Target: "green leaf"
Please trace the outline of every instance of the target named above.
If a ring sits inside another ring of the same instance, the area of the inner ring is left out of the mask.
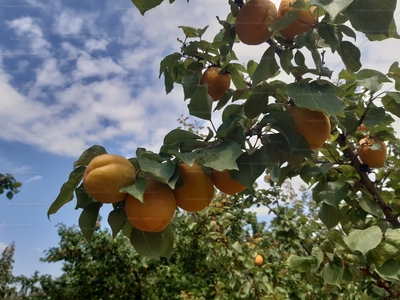
[[[174,79],[172,77],[170,70],[166,69],[164,73],[164,78],[165,90],[166,94],[168,94],[172,91],[174,84]]]
[[[144,202],[143,195],[146,188],[146,181],[144,177],[138,177],[134,183],[130,186],[126,186],[121,188],[119,192],[122,193],[128,193],[143,203]]]
[[[381,266],[388,260],[397,258],[400,253],[400,229],[392,229],[388,228],[385,234],[385,237],[377,247],[369,252],[368,255],[369,260],[379,267]]]
[[[164,183],[168,184],[171,188],[175,188],[175,180],[171,180],[175,172],[175,164],[170,160],[162,160],[161,158],[157,159],[159,155],[149,151],[146,151],[142,148],[138,148],[136,152],[137,157],[140,168],[143,172],[154,177],[156,179]],[[136,189],[135,186],[131,188]],[[134,192],[134,190],[131,191]]]
[[[98,217],[100,208],[103,204],[99,202],[95,202],[95,203],[90,204],[84,208],[79,218],[79,226],[85,239],[89,242],[91,241],[95,227]]]
[[[337,209],[333,206],[327,204],[323,202],[318,213],[318,216],[322,222],[326,225],[328,229],[330,229],[337,225],[339,223],[342,216],[340,210]]]
[[[63,184],[60,190],[60,192],[55,201],[53,202],[48,210],[47,214],[48,218],[52,214],[56,213],[62,206],[69,202],[73,199],[73,194],[75,190],[81,181],[86,167],[82,166],[80,166],[73,170],[70,174],[68,181]]]
[[[224,138],[228,136],[239,124],[239,122],[241,119],[242,118],[238,115],[233,114],[229,116],[228,120],[224,121],[217,130],[216,135],[216,136],[220,138]]]
[[[6,195],[6,197],[10,200],[12,200],[13,196],[13,193],[10,191],[8,191]]]
[[[275,56],[275,48],[274,46],[270,46],[264,53],[259,64],[251,77],[253,86],[254,89],[259,83],[272,77],[279,71],[279,67],[276,61]]]
[[[350,37],[354,38],[355,41],[356,37],[356,34],[353,29],[347,26],[342,24],[339,24],[336,26],[339,31],[344,34]]]
[[[305,58],[301,51],[297,50],[295,54],[295,63],[300,67],[305,67],[307,68],[305,64]]]
[[[275,22],[269,27],[269,29],[271,32],[277,30],[281,30],[286,28],[290,25],[295,21],[297,20],[300,12],[300,10],[297,10],[293,9],[289,11]]]
[[[398,32],[397,31],[397,27],[395,21],[395,19],[392,19],[391,24],[390,22],[388,30],[388,35],[384,34],[378,34],[370,33],[366,34],[367,38],[371,41],[381,41],[390,38],[400,39],[400,36]]]
[[[222,171],[228,169],[238,169],[237,162],[236,164],[236,159],[241,155],[242,151],[240,145],[235,142],[227,140],[229,141],[224,141],[220,143],[216,146],[210,149],[204,150],[204,157],[202,157],[202,161],[203,161],[202,165],[206,166],[218,171]]]
[[[104,147],[97,145],[95,145],[91,147],[84,151],[78,159],[78,160],[73,163],[73,167],[74,169],[81,166],[87,166],[93,158],[99,155],[106,154],[107,154],[107,152]]]
[[[184,92],[184,100],[191,98],[196,91],[198,87],[199,83],[199,75],[196,73],[188,73],[190,74],[185,74],[182,78],[182,84]]]
[[[368,112],[365,117],[364,122],[364,123],[367,127],[371,128],[376,125],[380,124],[384,121],[385,117],[385,109],[381,107],[375,107],[368,111]]]
[[[168,68],[176,64],[176,62],[180,60],[182,56],[180,53],[176,52],[175,53],[168,55],[160,62],[160,66],[159,77],[160,78],[162,73]]]
[[[251,188],[256,180],[260,177],[268,166],[269,158],[267,154],[263,151],[258,149],[251,154],[247,152],[242,153],[237,160],[238,170],[232,170],[230,173],[232,178],[237,181],[249,188]]]
[[[84,189],[83,184],[80,185],[80,186],[75,189],[75,195],[77,199],[77,203],[75,209],[84,208],[88,205],[97,201],[88,195]]]
[[[364,230],[360,230],[356,229],[352,230],[348,236],[344,237],[344,240],[348,247],[353,251],[359,251],[365,256],[367,252],[377,247],[380,242],[382,238],[382,234],[381,229],[377,226],[372,226]]]
[[[381,266],[376,268],[377,273],[379,274],[381,278],[387,281],[390,281],[399,284],[400,282],[400,274],[399,269],[400,271],[400,266],[399,262],[393,259],[389,260],[388,260]]]
[[[322,7],[326,12],[330,15],[331,19],[335,19],[337,15],[350,5],[353,1],[353,0],[325,0],[310,0],[310,5],[314,5]]]
[[[127,221],[125,210],[123,207],[118,207],[111,211],[108,216],[108,222],[111,228],[113,237],[116,237],[118,233],[122,230],[125,225]]]
[[[208,25],[202,29],[192,27],[184,26],[178,26],[179,29],[180,27],[183,31],[186,37],[189,38],[201,37],[207,29],[208,27]]]
[[[247,63],[247,71],[250,77],[254,74],[255,70],[257,69],[258,63],[253,60],[249,60]]]
[[[231,79],[237,90],[238,89],[244,89],[249,88],[248,84],[246,82],[242,73],[238,71],[236,67],[230,64],[229,64],[227,68],[227,69],[231,75]]]
[[[323,190],[318,193],[318,197],[319,196],[321,200],[322,198],[324,203],[334,206],[337,209],[339,209],[339,205],[340,203],[345,197],[348,194],[349,186],[346,182],[340,181],[336,181],[334,182],[326,182],[322,187]]]
[[[143,16],[146,11],[150,10],[159,5],[164,1],[162,0],[132,0],[130,1],[134,4]]]
[[[385,96],[383,97],[382,102],[386,110],[395,115],[398,117],[400,117],[400,93],[396,92],[387,92]]]
[[[260,85],[255,87],[252,91],[252,92],[244,104],[244,112],[246,116],[250,119],[256,118],[259,115],[267,108],[268,104],[268,99],[270,95],[274,92],[272,88],[269,85],[265,84],[264,85]]]
[[[188,106],[189,111],[190,115],[198,117],[202,119],[209,120],[211,120],[213,99],[208,95],[207,90],[207,84],[203,84],[205,85],[199,85],[196,90],[192,97]]]
[[[290,97],[295,100],[295,104],[300,107],[304,107],[313,110],[318,110],[326,112],[329,115],[334,115],[343,110],[344,106],[343,100],[339,97],[337,95],[335,90],[330,84],[320,83],[318,81],[314,81],[310,83],[296,83],[288,84],[286,90],[286,94]]]
[[[181,142],[187,139],[202,139],[202,137],[196,134],[195,133],[180,129],[173,129],[173,130],[166,134],[164,138],[164,144],[172,144],[176,142]]]
[[[291,62],[293,58],[293,53],[291,49],[286,49],[284,50],[283,50],[280,56],[280,63],[283,70],[288,74],[290,74],[290,67],[293,66]]]
[[[369,198],[365,197],[361,197],[359,200],[359,203],[362,209],[370,214],[379,218],[381,218],[383,217],[383,213],[378,203],[375,201]]]
[[[225,122],[229,119],[231,115],[236,115],[241,116],[242,114],[243,105],[241,104],[233,104],[226,106],[222,114],[222,121]]]
[[[134,227],[132,227],[130,235],[130,239],[131,243],[134,247],[138,254],[146,257],[153,258],[165,257],[165,258],[169,259],[172,253],[174,240],[174,232],[170,223],[163,231],[159,232],[147,232],[139,230]]]
[[[343,13],[349,20],[351,24],[356,30],[364,33],[368,36],[370,34],[375,35],[383,35],[389,38],[390,34],[390,26],[392,22],[394,13],[396,6],[396,0],[354,0],[347,8]]]
[[[321,276],[323,277],[325,283],[332,285],[336,285],[336,286],[340,287],[340,283],[342,279],[344,270],[344,266],[342,260],[338,257],[334,257],[333,261],[331,261],[325,265],[321,272]]]
[[[171,154],[180,159],[187,164],[191,166],[199,157],[203,156],[203,154],[198,152],[190,152],[184,153],[173,150],[171,150],[167,152],[170,154]]]
[[[232,247],[235,251],[239,253],[239,254],[242,253],[243,250],[239,242],[237,241],[235,241],[232,245]]]
[[[387,76],[395,80],[395,89],[399,91],[400,91],[400,71],[399,62],[395,62],[390,66],[389,71]]]
[[[287,260],[286,260],[285,264],[289,266],[293,271],[300,272],[305,272],[310,269],[311,269],[312,263],[312,258],[310,257],[303,257],[291,254]]]
[[[361,55],[359,48],[352,43],[348,41],[341,41],[337,50],[342,59],[342,60],[346,67],[348,71],[354,72],[358,71],[361,67],[362,65],[360,61]]]
[[[331,24],[321,22],[319,26],[318,27],[318,32],[321,38],[324,39],[325,43],[328,44],[331,48],[333,54],[336,51],[340,44],[342,37],[335,26]]]

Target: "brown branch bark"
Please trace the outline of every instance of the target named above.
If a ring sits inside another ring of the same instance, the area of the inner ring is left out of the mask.
[[[356,169],[361,178],[362,184],[366,187],[380,207],[389,223],[396,227],[400,227],[400,223],[398,218],[394,214],[392,210],[384,201],[382,197],[375,184],[371,181],[366,172],[362,171],[361,164],[358,158],[354,152],[347,146],[346,138],[344,134],[340,134],[337,140],[341,148],[344,148],[343,152],[345,156],[347,156],[351,161],[352,166]]]

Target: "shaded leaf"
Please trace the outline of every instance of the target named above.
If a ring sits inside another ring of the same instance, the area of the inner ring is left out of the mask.
[[[150,10],[159,5],[164,1],[162,0],[131,0],[132,2],[138,9],[143,16],[146,11]]]
[[[60,192],[56,199],[51,205],[48,210],[47,214],[48,218],[52,214],[56,213],[62,206],[69,202],[73,199],[73,194],[76,188],[81,181],[86,167],[82,166],[80,166],[73,170],[70,174],[68,181],[63,184],[60,190]]]
[[[275,56],[275,48],[274,46],[270,46],[264,53],[259,64],[251,77],[253,86],[254,89],[259,83],[272,77],[279,71],[279,67],[276,61]]]
[[[140,255],[151,258],[155,258],[164,257],[169,259],[172,253],[174,238],[174,232],[170,223],[163,231],[159,232],[147,232],[139,230],[134,227],[132,227],[130,235],[130,240],[135,249]]]
[[[334,257],[333,261],[331,261],[325,265],[321,272],[321,274],[325,282],[326,283],[340,287],[340,283],[342,279],[344,270],[344,268],[342,260],[338,257]]]
[[[358,31],[362,32],[366,34],[378,35],[382,35],[389,37],[390,33],[389,31],[393,18],[394,13],[396,6],[396,0],[354,0],[347,8],[343,13],[349,20],[352,26]]]
[[[337,225],[339,223],[342,216],[340,210],[337,209],[333,206],[327,204],[323,202],[318,213],[318,216],[322,222],[326,225],[328,229],[330,229]]]
[[[305,272],[310,269],[311,269],[312,263],[312,258],[310,257],[303,257],[291,254],[285,263],[287,265],[293,270],[299,272]]]
[[[222,171],[227,169],[231,170],[234,169],[238,169],[237,162],[236,164],[236,159],[241,155],[242,151],[240,145],[235,142],[231,141],[223,141],[216,146],[211,149],[204,150],[204,156],[202,159],[202,165],[213,169],[218,171]]]
[[[325,203],[333,206],[337,209],[339,209],[339,205],[342,200],[344,199],[347,194],[349,189],[349,185],[345,182],[341,181],[336,181],[334,182],[327,182],[323,184],[322,188],[323,190],[318,193],[319,198]]]
[[[111,228],[113,237],[116,237],[118,233],[122,230],[125,225],[127,221],[125,211],[126,210],[122,207],[118,207],[111,211],[108,216],[108,222]]]
[[[78,160],[73,163],[73,167],[74,169],[80,166],[87,166],[93,158],[99,155],[106,154],[107,154],[107,152],[103,146],[95,145],[91,147],[84,151],[78,159]]]
[[[99,202],[95,202],[95,203],[90,204],[84,208],[79,218],[79,226],[85,239],[89,242],[91,241],[96,224],[98,217],[100,208],[103,204]]]
[[[346,67],[349,71],[354,72],[358,71],[361,67],[362,65],[360,61],[361,55],[359,48],[352,43],[348,41],[341,41],[337,50],[342,59],[342,60]]]
[[[335,19],[337,15],[350,5],[353,1],[354,0],[336,0],[332,1],[320,0],[310,0],[310,5],[316,5],[321,7],[329,14],[332,19]]]
[[[261,150],[256,150],[251,154],[245,152],[241,154],[237,160],[238,170],[232,170],[230,173],[232,178],[246,186],[246,187],[251,188],[253,184],[261,175],[265,170],[268,166],[269,158],[265,152]]]
[[[329,115],[334,115],[343,110],[344,104],[342,99],[337,95],[335,90],[330,84],[322,83],[322,84],[317,81],[314,81],[310,83],[296,83],[288,84],[286,90],[286,94],[290,97],[295,100],[295,104],[300,107],[304,107],[313,110],[321,110],[325,112]]]
[[[205,85],[199,85],[196,90],[192,97],[188,106],[189,111],[190,115],[198,117],[202,119],[209,120],[211,120],[211,115],[213,99],[208,95],[207,90],[207,84],[203,84]]]

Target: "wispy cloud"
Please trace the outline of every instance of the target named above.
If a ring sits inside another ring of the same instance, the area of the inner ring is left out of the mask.
[[[41,180],[42,178],[42,176],[36,175],[38,176],[34,176],[26,180],[25,183],[28,183],[34,181]]]

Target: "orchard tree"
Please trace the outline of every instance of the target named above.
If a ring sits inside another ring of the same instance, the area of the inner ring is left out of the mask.
[[[14,194],[18,193],[20,191],[17,189],[23,185],[15,179],[12,174],[7,173],[4,175],[5,174],[0,174],[0,194],[3,194],[7,189],[6,197],[10,200],[13,198]]]
[[[284,264],[291,253],[304,254],[319,245],[320,240],[311,236],[315,233],[323,233],[323,225],[317,222],[309,223],[304,230],[300,228],[316,217],[316,206],[312,204],[309,192],[304,192],[300,199],[288,183],[281,187],[275,185],[267,190],[258,189],[260,204],[269,207],[272,214],[270,225],[258,222],[255,213],[249,210],[256,201],[252,195],[245,193],[233,196],[218,193],[209,207],[199,213],[191,214],[184,212],[178,213],[172,222],[176,236],[172,258],[151,259],[138,255],[131,246],[128,238],[122,232],[113,239],[108,229],[101,230],[97,223],[90,245],[75,225],[69,228],[61,224],[57,226],[60,239],[59,245],[46,251],[42,262],[63,262],[62,275],[53,279],[48,275],[41,275],[37,272],[31,277],[21,276],[15,277],[19,287],[19,299],[114,299],[118,298],[143,299],[289,299],[304,297],[315,298],[309,291],[305,277],[290,269]],[[254,260],[257,255],[263,260],[257,264]]]
[[[189,114],[204,121],[208,131],[203,135],[184,129],[173,129],[166,135],[159,152],[138,148],[129,160],[107,152],[104,147],[97,145],[90,147],[76,161],[69,178],[48,211],[48,217],[77,196],[76,209],[82,209],[79,225],[86,240],[91,240],[100,208],[104,205],[113,205],[108,221],[114,236],[121,231],[129,238],[137,253],[144,256],[171,258],[181,254],[174,251],[173,209],[177,208],[192,213],[187,216],[195,220],[196,214],[212,204],[214,187],[228,194],[244,192],[254,199],[254,205],[263,204],[255,185],[256,180],[266,174],[275,185],[280,186],[288,179],[297,178],[312,187],[312,198],[318,210],[318,220],[328,232],[318,231],[311,235],[322,242],[311,249],[304,247],[304,252],[288,251],[287,265],[294,271],[302,273],[309,280],[309,288],[317,294],[324,292],[331,295],[345,291],[349,285],[361,293],[354,299],[387,298],[400,298],[400,251],[399,160],[393,123],[400,114],[400,70],[398,62],[393,62],[386,73],[362,67],[360,50],[352,41],[358,32],[365,35],[369,41],[377,42],[390,38],[399,38],[393,16],[396,5],[395,0],[348,0],[342,1],[302,0],[294,1],[282,0],[278,8],[268,0],[251,0],[247,3],[228,1],[231,11],[225,19],[216,18],[222,27],[211,42],[202,38],[207,28],[180,27],[183,33],[178,50],[161,60],[159,76],[164,78],[166,94],[177,84],[182,85]],[[266,48],[259,60],[240,64],[234,48],[239,43]],[[326,50],[341,58],[345,68],[333,79],[333,71],[326,67]],[[163,0],[145,1],[132,1],[142,14],[160,4]],[[293,77],[292,83],[279,80],[278,76],[282,71]],[[222,111],[222,123],[216,127],[213,111]],[[308,224],[305,220],[300,232],[306,237]],[[382,87],[387,83],[394,85],[388,90]],[[240,294],[241,290],[235,285],[231,288]],[[297,227],[292,223],[284,226]]]
[[[4,249],[1,255],[0,260],[0,295],[1,299],[6,299],[11,297],[15,294],[16,290],[13,284],[15,282],[12,273],[13,266],[12,266],[14,262],[13,258],[15,250],[15,245],[12,243]]]

